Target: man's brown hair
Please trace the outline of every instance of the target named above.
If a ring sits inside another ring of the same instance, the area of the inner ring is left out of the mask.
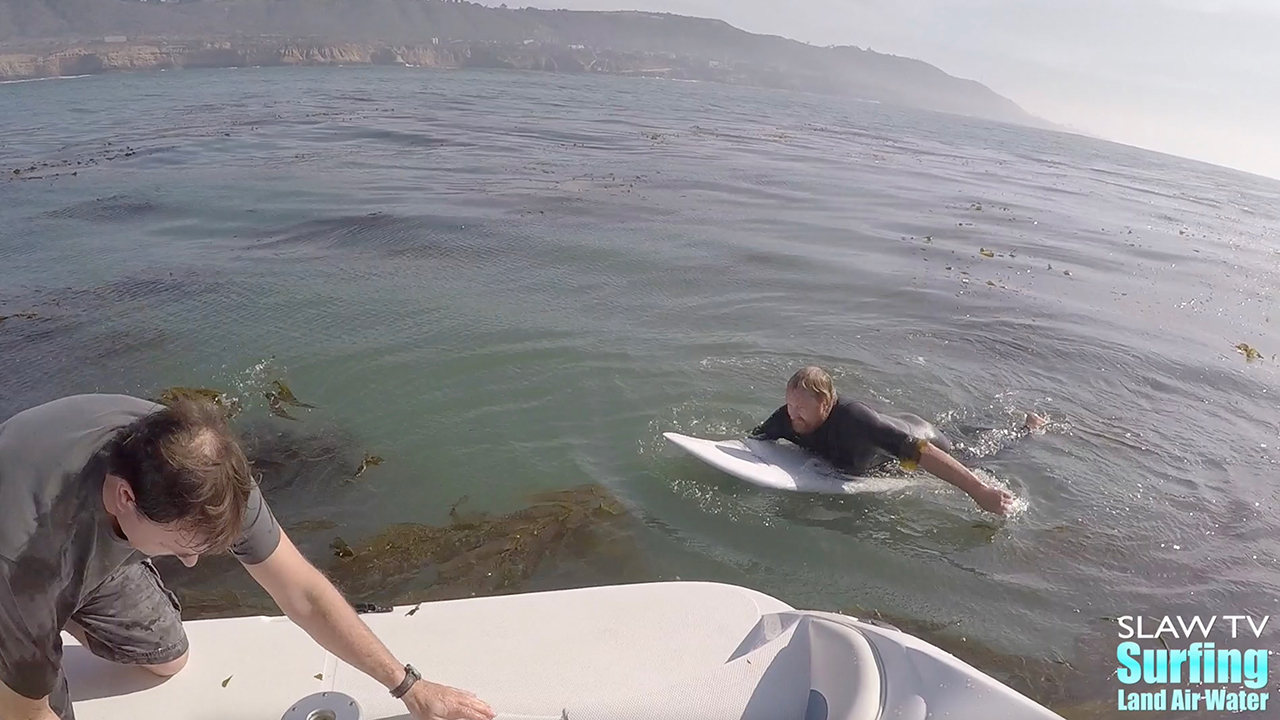
[[[148,520],[160,524],[172,524],[190,536],[204,552],[221,552],[234,544],[242,529],[252,484],[251,467],[227,422],[225,411],[212,402],[183,398],[133,423],[120,434],[109,450],[109,472],[126,480],[134,492],[138,509]]]
[[[807,366],[797,371],[788,382],[787,390],[803,389],[821,401],[828,403],[834,403],[836,395],[832,379],[827,372],[817,366]]]

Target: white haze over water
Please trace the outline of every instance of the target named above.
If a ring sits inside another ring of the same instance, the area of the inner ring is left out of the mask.
[[[980,81],[1037,116],[1079,132],[1127,144],[1280,178],[1280,36],[1280,0],[811,0],[558,0],[539,0],[534,6],[588,10],[634,9],[718,18],[750,32],[781,35],[817,45],[852,45],[925,60],[951,74]]]

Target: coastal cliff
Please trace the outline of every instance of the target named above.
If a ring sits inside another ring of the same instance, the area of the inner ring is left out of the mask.
[[[361,43],[320,43],[305,40],[287,41],[243,40],[239,41],[151,42],[69,45],[41,52],[0,53],[0,80],[20,80],[137,70],[305,65],[392,65],[434,68],[490,68],[563,72],[592,72],[731,81],[734,73],[696,67],[677,59],[644,53],[627,54],[539,45],[505,46],[497,43],[457,42],[446,45],[416,46]]]
[[[1041,123],[1013,102],[975,81],[954,77],[922,61],[851,47],[818,47],[780,37],[749,33],[717,20],[644,12],[595,12],[499,8],[442,0],[194,0],[160,3],[131,0],[0,0],[0,79],[13,80],[125,70],[293,65],[404,65],[441,68],[483,67],[562,72],[598,72],[721,82],[849,96],[884,103],[1027,124]]]

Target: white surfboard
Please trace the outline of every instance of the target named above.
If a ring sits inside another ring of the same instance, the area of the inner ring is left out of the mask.
[[[823,460],[794,444],[750,439],[717,441],[693,437],[673,432],[663,432],[666,439],[707,464],[746,482],[762,487],[794,492],[825,494],[855,494],[900,489],[915,482],[908,478],[884,477],[860,477],[844,474]]]

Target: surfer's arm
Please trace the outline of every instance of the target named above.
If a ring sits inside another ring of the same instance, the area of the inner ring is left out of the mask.
[[[948,453],[939,448],[927,439],[916,437],[890,422],[866,405],[857,402],[853,407],[857,421],[880,449],[897,457],[904,469],[913,470],[918,467],[955,486],[967,493],[980,507],[990,512],[1003,515],[1011,510],[1012,496],[1007,492],[988,485]]]
[[[928,441],[919,441],[918,464],[920,468],[957,487],[965,492],[983,509],[996,514],[1005,515],[1012,509],[1013,496],[1006,491],[987,485],[971,471],[949,454],[938,448]]]
[[[774,412],[768,419],[752,430],[750,437],[757,440],[776,440],[790,436],[791,431],[790,420],[785,404]]]

